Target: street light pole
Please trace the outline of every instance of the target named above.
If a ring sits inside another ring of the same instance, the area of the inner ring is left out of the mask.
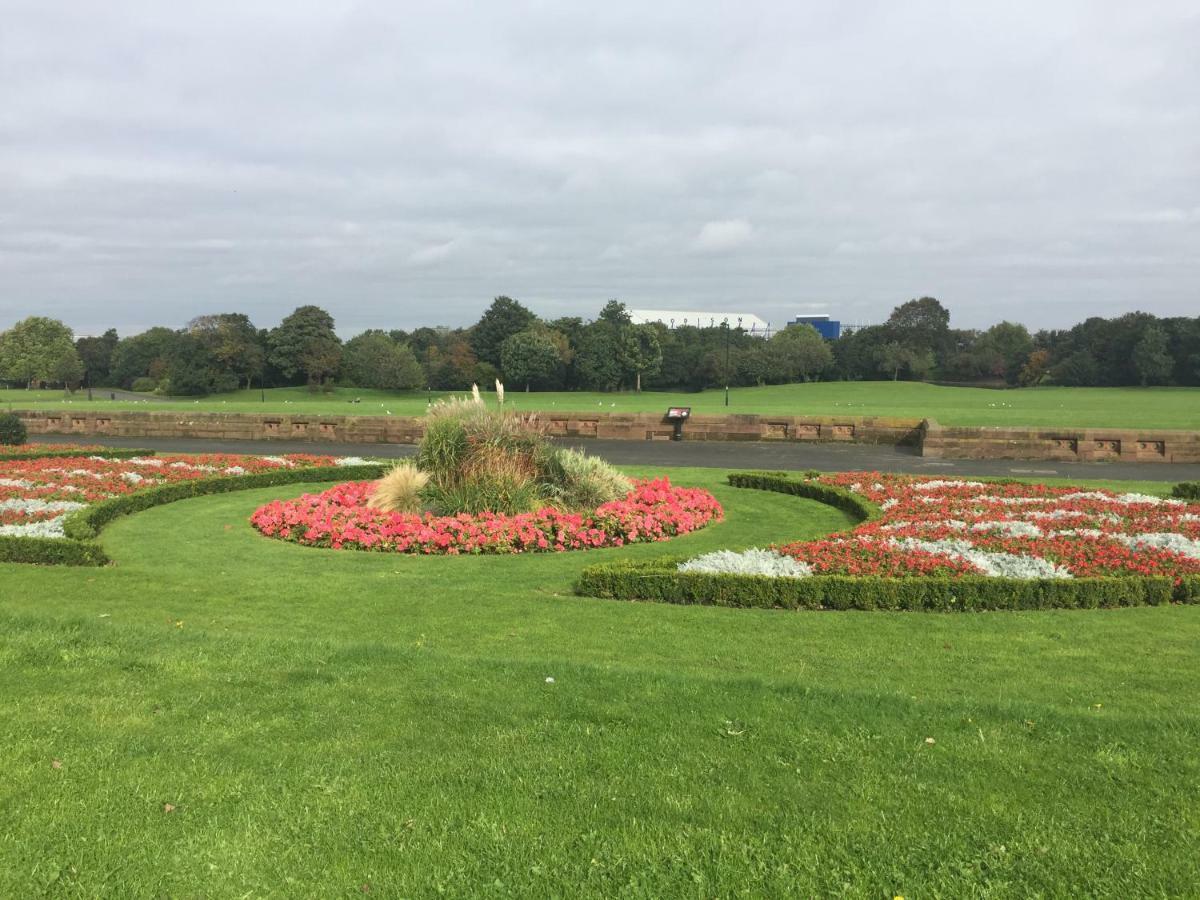
[[[725,355],[725,364],[726,368],[725,373],[726,377],[725,394],[725,406],[729,407],[729,389],[730,367],[730,330],[727,320],[724,324],[726,338],[725,343],[726,354]]]

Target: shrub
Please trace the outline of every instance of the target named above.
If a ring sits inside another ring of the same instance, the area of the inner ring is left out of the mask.
[[[626,496],[633,487],[633,481],[604,460],[572,449],[554,449],[539,462],[545,482],[546,499],[562,509],[593,509],[603,504]]]
[[[159,386],[159,381],[155,378],[143,376],[132,380],[131,388],[134,392],[149,393],[155,392]]]
[[[367,501],[367,506],[374,509],[414,513],[420,511],[421,507],[420,493],[430,480],[428,474],[421,472],[411,461],[404,461],[397,464],[376,483]]]
[[[1188,500],[1200,500],[1200,481],[1194,481],[1192,482],[1182,482],[1175,485],[1172,491],[1172,496],[1176,498]]]
[[[13,413],[0,413],[0,445],[8,445],[15,446],[24,444],[27,439],[27,430],[21,419]]]
[[[1200,602],[1200,576],[1186,576],[1177,582],[1171,578],[1139,576],[1020,581],[982,576],[952,577],[817,576],[805,578],[784,578],[723,573],[687,573],[678,571],[679,559],[666,558],[658,561],[609,563],[585,567],[574,588],[579,595],[746,608],[965,611],[1065,608],[1102,608]]]
[[[539,477],[543,462],[550,450],[537,415],[522,414],[490,407],[475,401],[452,399],[431,406],[416,459],[417,466],[429,475],[429,483],[421,494],[433,510],[441,514],[492,512],[519,513],[537,509],[544,501]]]

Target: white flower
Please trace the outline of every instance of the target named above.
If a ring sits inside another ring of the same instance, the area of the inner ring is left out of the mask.
[[[142,466],[160,467],[165,464],[162,460],[151,458],[135,457],[128,460],[131,464]]]
[[[45,500],[34,498],[14,498],[0,501],[0,511],[17,512],[24,514],[47,512],[68,512],[83,508],[86,504],[70,501]]]
[[[139,474],[134,472],[123,472],[120,476],[122,480],[134,485],[139,484],[147,480]]]
[[[1019,579],[1043,579],[1072,578],[1068,570],[1042,558],[1015,554],[986,552],[978,550],[968,541],[959,539],[948,539],[937,541],[923,541],[912,538],[891,541],[893,545],[905,550],[918,550],[957,558],[966,561],[986,576]]]
[[[981,533],[996,532],[1009,537],[1028,537],[1032,538],[1041,537],[1043,533],[1041,528],[1031,523],[1012,520],[1003,520],[1001,521],[984,521],[975,523],[971,527],[971,531]]]
[[[1165,550],[1200,560],[1200,540],[1195,540],[1180,534],[1167,532],[1168,533],[1149,533],[1130,535],[1117,534],[1111,536],[1125,545],[1137,548],[1151,548]]]
[[[226,468],[222,471],[227,475],[238,476],[246,474],[246,470],[243,466],[234,465]]]
[[[35,521],[24,524],[16,524],[0,525],[0,536],[55,538],[61,539],[66,537],[62,529],[65,515],[49,519]]]
[[[0,487],[10,487],[27,489],[33,487],[33,483],[25,480],[20,479],[0,478]]]
[[[678,571],[688,573],[752,575],[799,578],[813,575],[809,565],[771,550],[752,548],[739,552],[724,550],[711,552],[681,563],[677,567]]]
[[[261,460],[272,464],[284,467],[292,467],[293,464],[288,460],[283,457],[275,456],[262,456]]]
[[[335,459],[335,465],[343,467],[358,466],[368,464],[368,460],[355,456],[351,456],[349,457],[343,457]]]
[[[985,483],[976,481],[931,479],[913,485],[913,490],[922,491],[932,491],[944,488],[962,488],[966,487],[975,488],[984,488],[988,486]]]

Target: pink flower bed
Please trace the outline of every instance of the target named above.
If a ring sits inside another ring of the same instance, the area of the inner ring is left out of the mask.
[[[324,492],[260,506],[250,521],[264,535],[312,546],[428,554],[511,553],[580,550],[662,540],[696,530],[723,516],[722,508],[712,495],[702,489],[675,487],[665,478],[639,482],[626,498],[605,504],[584,515],[547,508],[533,513],[513,515],[492,514],[444,516],[406,514],[369,509],[365,504],[373,483],[369,482],[344,483]]]
[[[286,468],[335,465],[333,457],[301,454],[267,457],[220,454],[172,455],[125,459],[109,459],[96,456],[61,457],[9,460],[0,460],[0,536],[62,537],[62,520],[71,512],[102,500],[164,484],[195,479],[252,474]]]
[[[813,575],[958,576],[967,574],[1022,578],[1056,578],[1133,575],[1178,577],[1200,573],[1200,504],[1134,493],[1116,494],[1108,491],[1018,483],[997,483],[919,478],[858,472],[821,476],[818,481],[850,490],[881,506],[883,517],[860,525],[847,535],[777,547],[778,551],[810,566]]]

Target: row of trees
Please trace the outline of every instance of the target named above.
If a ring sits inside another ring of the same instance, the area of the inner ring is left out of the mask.
[[[1113,319],[1092,318],[1068,330],[1031,333],[1022,325],[1004,321],[984,331],[951,329],[949,311],[933,297],[916,298],[897,307],[885,322],[827,342],[810,326],[789,326],[766,340],[726,326],[668,328],[659,324],[634,324],[623,304],[610,300],[591,322],[574,316],[545,321],[513,298],[498,297],[470,328],[421,327],[412,331],[372,329],[342,342],[329,313],[317,306],[300,306],[273,329],[259,329],[242,313],[198,316],[180,330],[158,327],[121,339],[114,330],[76,340],[63,322],[31,316],[0,336],[0,379],[27,385],[113,386],[181,395],[217,393],[244,387],[307,384],[316,391],[335,382],[367,388],[456,390],[502,378],[510,387],[542,390],[699,389],[712,386],[773,384],[818,379],[932,379],[968,383],[1096,385],[1200,384],[1200,318],[1158,318],[1140,311]]]

